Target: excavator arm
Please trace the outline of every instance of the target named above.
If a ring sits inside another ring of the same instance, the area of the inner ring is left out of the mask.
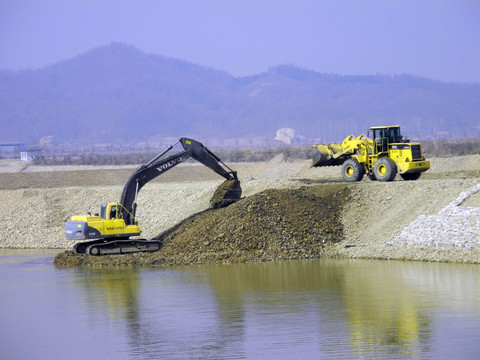
[[[127,224],[133,224],[136,211],[136,202],[138,193],[145,184],[181,163],[189,159],[190,157],[202,163],[227,180],[237,180],[237,174],[225,164],[212,152],[200,142],[192,139],[181,137],[178,142],[168,147],[166,150],[156,156],[144,165],[139,166],[127,181],[124,187],[121,198],[120,203],[123,207],[122,214]],[[179,141],[184,150],[182,152],[168,156],[168,154]],[[232,200],[238,200],[241,195],[241,190],[239,184],[236,184],[236,188],[233,194],[231,192],[229,196],[233,196]]]

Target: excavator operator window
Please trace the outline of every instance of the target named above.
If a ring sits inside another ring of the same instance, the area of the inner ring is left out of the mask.
[[[111,207],[110,214],[110,219],[115,219],[117,214],[117,207],[118,206],[114,205]]]
[[[101,207],[101,211],[100,215],[101,219],[106,219],[107,204],[102,204]]]

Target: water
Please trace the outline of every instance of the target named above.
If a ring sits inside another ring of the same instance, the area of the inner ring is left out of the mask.
[[[58,269],[51,265],[55,252],[0,250],[0,342],[2,359],[91,359],[104,358],[127,359],[244,359],[273,358],[278,359],[309,358],[380,359],[480,359],[480,266],[392,261],[339,260],[295,261],[271,263],[209,266],[169,269]]]

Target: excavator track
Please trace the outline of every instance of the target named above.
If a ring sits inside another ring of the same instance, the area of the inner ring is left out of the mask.
[[[103,239],[101,240],[97,240],[81,243],[75,245],[75,252],[95,256],[128,254],[132,253],[147,252],[155,252],[161,249],[163,245],[162,241],[158,240],[147,240],[143,239],[135,240],[107,240]]]
[[[162,241],[152,240],[117,240],[103,243],[95,244],[88,246],[85,253],[89,255],[95,256],[110,255],[117,255],[134,253],[145,252],[155,252],[161,249],[163,245]]]
[[[77,243],[73,246],[75,253],[80,254],[85,254],[88,247],[92,245],[101,244],[111,241],[113,240],[109,239],[97,239],[95,240],[85,241]]]

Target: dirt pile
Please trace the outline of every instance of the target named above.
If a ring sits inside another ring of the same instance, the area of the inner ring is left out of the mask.
[[[292,189],[269,189],[241,200],[225,208],[211,209],[195,214],[157,237],[164,241],[164,248],[157,253],[96,257],[75,254],[70,250],[56,256],[54,264],[58,266],[140,266],[166,266],[277,260],[284,259],[317,258],[327,254],[330,250],[328,245],[343,240],[342,208],[349,195],[348,187],[344,184],[328,184]]]

